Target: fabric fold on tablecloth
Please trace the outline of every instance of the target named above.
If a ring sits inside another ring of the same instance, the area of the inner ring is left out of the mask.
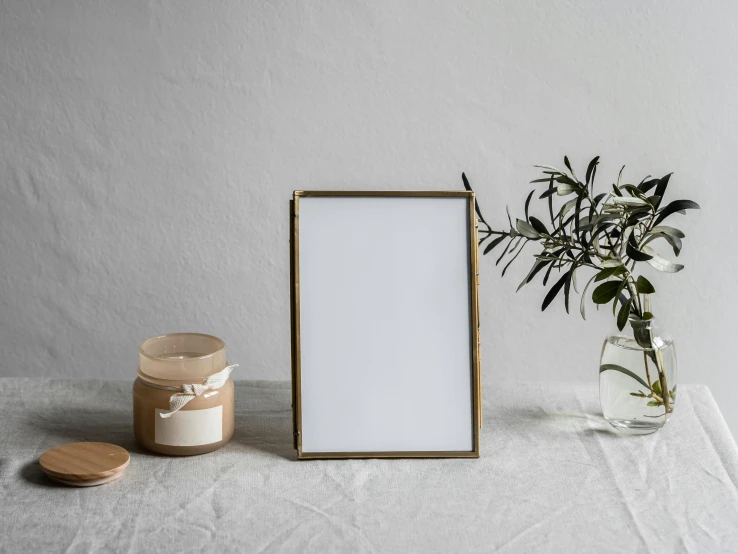
[[[231,443],[219,451],[191,458],[170,458],[147,453],[135,444],[132,433],[131,382],[0,379],[0,551],[75,552],[488,552],[674,552],[738,552],[738,449],[707,387],[680,385],[674,419],[662,430],[651,436],[627,437],[616,434],[600,416],[596,384],[485,383],[481,459],[444,459],[296,461],[293,448],[290,383],[237,381],[236,387],[236,433]],[[64,488],[52,483],[41,472],[36,460],[45,449],[72,441],[102,441],[118,444],[131,451],[131,464],[118,482],[93,489]]]

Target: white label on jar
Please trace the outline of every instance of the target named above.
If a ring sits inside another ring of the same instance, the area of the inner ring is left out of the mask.
[[[155,418],[155,443],[170,446],[199,446],[222,441],[223,415],[222,405],[211,408],[200,410],[181,410],[173,414],[168,418],[162,418],[159,414],[168,410],[156,409]]]

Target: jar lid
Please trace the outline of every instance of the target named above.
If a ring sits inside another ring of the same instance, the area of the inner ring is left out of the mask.
[[[147,340],[139,348],[140,357],[139,374],[146,378],[183,383],[194,383],[199,382],[220,371],[226,367],[226,354],[225,343],[220,339],[211,335],[196,333],[175,333],[158,336]]]
[[[99,442],[79,442],[62,445],[51,449],[43,453],[39,459],[39,463],[43,471],[51,478],[61,483],[73,486],[94,486],[107,483],[115,480],[122,476],[123,472],[130,462],[130,455],[124,448],[111,444]]]

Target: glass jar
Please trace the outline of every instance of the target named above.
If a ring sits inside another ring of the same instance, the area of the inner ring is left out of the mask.
[[[600,398],[603,415],[614,428],[627,434],[647,434],[655,432],[668,422],[673,412],[677,390],[677,360],[675,348],[671,337],[659,330],[654,319],[644,320],[631,318],[623,331],[616,331],[607,336],[602,349],[600,365]]]
[[[139,349],[140,357],[138,376],[133,385],[134,434],[138,443],[149,450],[162,454],[182,456],[202,454],[213,451],[228,443],[234,433],[234,385],[229,375],[232,367],[227,365],[225,343],[217,337],[194,333],[175,333],[152,338],[144,342]]]

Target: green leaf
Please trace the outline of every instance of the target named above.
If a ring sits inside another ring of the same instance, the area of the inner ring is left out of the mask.
[[[549,291],[544,299],[541,310],[544,311],[551,303],[569,278],[568,271],[562,278],[553,285]]]
[[[615,295],[615,299],[613,301],[613,316],[615,316],[617,308],[618,302],[621,302],[621,304],[625,304],[628,301],[622,293],[627,283],[627,278],[624,278],[620,283]]]
[[[611,200],[612,203],[616,205],[627,206],[647,206],[648,202],[642,198],[634,197],[613,197]]]
[[[486,222],[482,214],[477,201],[475,197],[475,211],[480,221],[486,225]],[[466,173],[462,173],[462,179],[464,186],[467,191],[473,192],[473,190],[465,174]],[[487,225],[488,229],[490,227]]]
[[[655,208],[659,209],[658,208],[660,204],[660,200],[664,197],[666,189],[668,185],[670,178],[672,174],[670,173],[661,178],[658,183],[655,190],[654,195],[659,197],[659,202],[655,203]]]
[[[563,172],[557,168],[552,166],[539,164],[534,164],[533,167],[551,171],[552,172],[556,174],[562,174]]]
[[[580,313],[583,319],[586,320],[585,306],[586,292],[591,283],[594,281],[595,275],[591,278],[590,278],[581,294],[580,307]]]
[[[559,196],[565,196],[570,194],[579,188],[570,184],[563,183],[558,185],[556,189]]]
[[[538,260],[534,265],[526,276],[517,288],[516,292],[520,290],[523,286],[531,281],[535,276],[539,272],[547,265],[553,262],[553,260]]]
[[[568,315],[569,312],[569,303],[570,291],[572,279],[573,272],[577,267],[576,262],[574,262],[571,268],[567,273],[568,277],[565,282],[564,290],[565,308]]]
[[[621,260],[617,259],[606,259],[601,262],[601,265],[606,268],[608,268],[619,267],[623,265]]]
[[[582,199],[583,201],[583,196],[579,195],[576,202],[575,207],[575,213],[573,214],[575,219],[575,233],[579,238],[582,243],[582,232],[580,229],[580,222],[578,216],[579,212],[580,214]]]
[[[526,240],[522,245],[518,251],[506,265],[503,269],[502,274],[503,278],[507,270],[510,266],[520,254],[527,244],[529,242]]]
[[[661,233],[666,234],[675,238],[681,239],[685,238],[685,234],[680,230],[676,228],[668,226],[657,226],[651,229],[651,233]]]
[[[620,186],[621,190],[626,190],[631,196],[636,197],[643,197],[643,195],[642,191],[635,186],[633,185],[628,184]]]
[[[644,193],[646,193],[654,187],[659,183],[659,179],[653,179],[647,180],[643,179],[645,180],[637,187]]]
[[[547,229],[545,226],[540,220],[533,216],[529,218],[530,223],[534,229],[536,231],[541,234],[549,234]]]
[[[511,236],[510,241],[505,248],[502,253],[496,261],[494,265],[498,265],[505,255],[510,251],[512,251],[511,248],[514,249],[512,246],[515,239],[515,238]],[[521,239],[522,241],[522,237],[519,237],[516,246],[518,245]]]
[[[544,251],[548,256],[548,261],[552,262],[545,274],[543,281],[543,285],[546,286],[550,275],[552,270],[556,265],[556,261],[559,257],[564,251],[563,247],[553,252]]]
[[[623,304],[618,313],[617,320],[617,325],[619,330],[622,331],[627,323],[630,312],[630,308],[634,298],[630,298]]]
[[[582,266],[577,266],[573,268],[572,269],[572,286],[575,292],[579,293],[577,282],[576,271]]]
[[[651,388],[654,392],[660,396],[662,396],[662,392],[660,380],[656,379],[653,383]]]
[[[465,173],[462,173],[462,178],[463,184],[466,190],[468,191],[472,191],[472,189],[466,176]]]
[[[643,246],[642,251],[651,257],[647,261],[647,263],[656,269],[663,272],[675,273],[683,269],[685,267],[680,264],[675,264],[662,257],[649,246]]]
[[[648,312],[644,312],[643,316],[641,319],[644,321],[650,320],[654,318],[654,315],[650,312],[646,311]]]
[[[562,220],[566,215],[577,203],[577,199],[573,199],[566,202],[561,208],[558,215],[557,214],[557,219]]]
[[[498,237],[488,244],[483,252],[483,256],[487,254],[503,241],[503,240],[507,238],[507,235],[503,235],[499,237]]]
[[[525,205],[525,216],[527,221],[530,218],[528,217],[529,211],[529,206],[533,193],[534,195],[535,190],[532,190],[529,194],[526,200]]]
[[[595,304],[606,304],[613,300],[616,296],[621,283],[621,281],[617,280],[615,281],[608,281],[599,285],[599,286],[595,288],[592,295],[592,299]]]
[[[595,165],[592,172],[590,184],[590,195],[594,194],[594,186],[597,169],[597,165]],[[595,206],[596,204],[598,202],[595,202]]]
[[[586,171],[586,184],[589,184],[592,177],[593,171],[596,167],[599,161],[600,157],[601,156],[597,156],[591,160]]]
[[[557,189],[556,187],[552,187],[543,192],[539,197],[539,199],[542,199],[547,198],[555,194],[557,194]]]
[[[608,267],[603,269],[596,274],[595,278],[595,282],[599,282],[612,276],[622,275],[625,271],[625,267],[621,264],[613,267]]]
[[[594,229],[592,232],[592,236],[590,241],[593,245],[596,244],[594,238],[600,235],[612,227],[613,227],[617,224],[613,221],[601,221],[594,225],[593,224]],[[603,216],[606,217],[612,217],[610,216]]]
[[[675,256],[679,256],[682,248],[682,244],[681,239],[671,235],[664,233],[659,232],[655,233],[651,232],[648,236],[647,239],[643,242],[643,246],[659,238],[666,240],[672,248]]]
[[[647,406],[652,407],[656,407],[664,405],[662,404],[664,403],[654,400],[647,402]]]
[[[569,161],[567,156],[565,156],[564,159],[566,167],[568,168],[574,178],[574,179],[578,181],[578,178]]]
[[[677,200],[672,202],[662,209],[657,212],[658,216],[654,222],[654,226],[658,226],[661,222],[673,213],[688,209],[700,209],[700,206],[695,202],[688,200]]]
[[[651,388],[643,379],[636,374],[629,370],[623,367],[616,364],[604,364],[600,366],[600,374],[608,370],[612,370],[620,372],[632,378],[638,382],[647,389],[650,390]]]
[[[637,249],[633,235],[631,234],[628,241],[626,245],[626,252],[628,256],[632,259],[636,261],[646,261],[650,260],[653,256],[648,253],[643,252]]]
[[[619,245],[619,256],[621,260],[626,253],[626,247],[634,228],[633,226],[628,226],[620,231],[618,231],[620,240],[618,241]],[[619,237],[614,232],[612,237]]]
[[[551,273],[553,268],[554,268],[556,264],[554,261],[549,267],[544,275],[543,284],[545,286],[546,286]]]
[[[519,219],[516,219],[516,224],[515,226],[518,232],[525,237],[530,239],[537,240],[540,238],[540,235],[531,224],[528,223]]]
[[[643,276],[639,276],[636,282],[636,289],[639,294],[652,294],[656,292],[655,289],[648,279]]]
[[[661,197],[656,195],[653,195],[646,198],[646,199],[651,206],[655,209],[657,208],[660,203],[661,199]]]

